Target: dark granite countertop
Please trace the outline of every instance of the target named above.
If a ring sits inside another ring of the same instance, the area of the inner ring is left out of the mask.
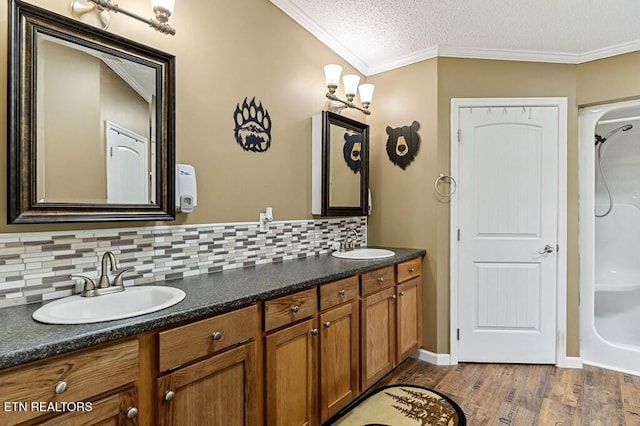
[[[228,270],[223,272],[173,280],[157,284],[179,288],[185,291],[186,297],[180,303],[160,311],[126,319],[89,324],[71,325],[56,325],[37,323],[30,315],[43,304],[32,304],[0,309],[0,369],[6,368],[106,342],[112,341],[162,327],[200,318],[327,282],[343,278],[414,258],[427,254],[423,249],[389,248],[397,254],[386,259],[372,260],[344,260],[325,255],[262,265],[249,268]]]

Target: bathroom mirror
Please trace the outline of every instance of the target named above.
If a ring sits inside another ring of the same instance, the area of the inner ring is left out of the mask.
[[[174,56],[162,52],[20,1],[12,0],[11,5],[10,28],[10,47],[8,149],[8,223],[27,223],[172,220],[175,216],[174,195]]]
[[[312,188],[312,213],[323,216],[351,216],[366,215],[368,211],[369,126],[365,124],[328,111],[325,111],[312,119],[313,134],[312,141],[313,145]]]

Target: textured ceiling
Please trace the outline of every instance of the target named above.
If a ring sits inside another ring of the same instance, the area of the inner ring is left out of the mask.
[[[436,56],[470,57],[570,63],[578,63],[640,49],[640,0],[634,0],[414,0],[270,0],[277,6],[364,74],[369,75]]]

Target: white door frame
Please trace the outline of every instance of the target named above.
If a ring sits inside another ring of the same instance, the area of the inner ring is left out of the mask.
[[[493,108],[510,107],[543,107],[548,106],[557,107],[559,113],[558,136],[558,244],[560,249],[557,253],[556,336],[556,366],[561,367],[576,367],[575,363],[568,359],[566,355],[566,326],[567,300],[566,296],[567,246],[567,122],[568,102],[566,97],[551,97],[547,98],[452,98],[451,103],[451,176],[456,179],[459,175],[459,151],[458,140],[459,118],[458,109],[466,107],[489,107]],[[458,345],[457,340],[458,318],[458,268],[459,264],[457,231],[459,222],[458,199],[454,194],[450,201],[450,361],[452,365],[458,363]]]

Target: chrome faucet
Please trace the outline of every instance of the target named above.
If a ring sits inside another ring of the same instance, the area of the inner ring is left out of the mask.
[[[345,231],[345,236],[341,242],[340,240],[340,247],[339,251],[342,252],[354,250],[356,241],[360,237],[356,229],[352,228]]]
[[[116,262],[115,255],[110,251],[108,251],[103,254],[101,265],[102,272],[99,279],[97,288],[106,288],[110,286],[110,284],[107,272],[107,260],[110,264],[110,271],[113,272],[116,270]]]
[[[84,297],[92,297],[111,293],[124,291],[123,278],[124,273],[129,272],[135,268],[126,268],[118,269],[115,256],[112,252],[108,251],[103,254],[101,265],[102,269],[101,274],[98,281],[98,285],[89,277],[82,275],[71,275],[71,277],[82,278],[84,281],[84,286],[80,296]],[[115,275],[111,283],[109,279],[107,268],[109,268],[109,272]]]

